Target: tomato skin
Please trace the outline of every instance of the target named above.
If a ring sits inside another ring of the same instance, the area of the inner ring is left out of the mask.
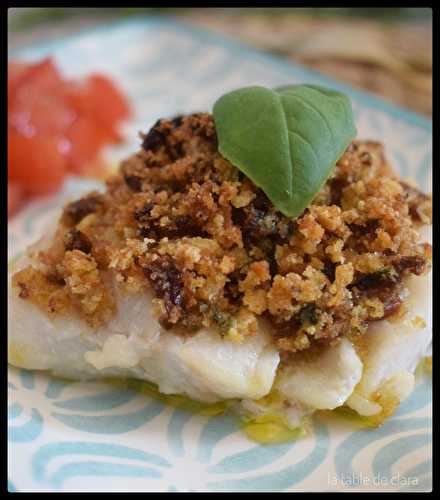
[[[59,150],[59,138],[48,136],[40,136],[26,137],[13,131],[9,131],[8,136],[8,178],[21,184],[24,193],[30,195],[43,195],[56,192],[62,185],[66,172],[66,162],[64,157]]]
[[[87,117],[90,121],[94,123],[96,128],[99,128],[101,133],[106,136],[108,142],[118,142],[122,139],[118,131],[117,127],[121,121],[129,117],[131,113],[131,109],[123,96],[113,83],[107,78],[97,74],[93,74],[84,81],[70,86],[67,92],[67,98],[79,116]]]
[[[37,95],[35,89],[19,89],[16,101],[8,113],[8,117],[10,125],[23,135],[29,136],[37,134],[62,135],[68,126],[73,123],[76,117],[75,113],[66,107],[63,101],[59,96],[46,94]]]
[[[8,106],[13,100],[14,92],[24,78],[28,71],[28,65],[18,62],[13,61],[8,63]]]
[[[46,59],[39,63],[28,66],[23,69],[23,64],[12,63],[11,76],[8,82],[12,86],[8,96],[8,123],[24,135],[29,136],[36,133],[51,134],[61,134],[76,118],[75,111],[67,106],[64,94],[66,83],[62,80],[60,75],[50,59]]]
[[[69,129],[66,134],[66,137],[69,142],[69,151],[67,159],[69,170],[75,173],[83,173],[88,166],[96,157],[99,150],[109,141],[105,131],[92,121],[85,117],[80,117]]]
[[[8,199],[8,217],[9,217],[18,211],[21,207],[25,200],[23,189],[19,183],[9,181],[8,184],[7,201]]]
[[[87,78],[88,95],[92,103],[93,111],[97,120],[103,124],[108,123],[116,123],[130,116],[130,109],[127,102],[121,93],[110,79],[98,74],[93,74]]]
[[[33,64],[16,61],[8,62],[8,104],[13,104],[17,97],[17,91],[20,89],[30,89],[42,91],[45,93],[52,93],[62,85],[62,79],[60,74],[50,58],[46,58],[41,61]]]
[[[62,77],[51,58],[45,58],[37,63],[29,64],[27,66],[27,71],[24,75],[21,85],[30,84],[39,88],[39,89],[52,90],[59,87],[63,82]]]

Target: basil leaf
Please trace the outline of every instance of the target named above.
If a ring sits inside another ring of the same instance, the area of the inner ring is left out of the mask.
[[[295,85],[273,90],[258,86],[248,87],[233,91],[221,97],[214,105],[213,114],[217,132],[220,153],[261,188],[276,207],[287,216],[298,217],[310,203],[330,174],[334,166],[356,134],[350,100],[344,95],[326,88],[310,85]]]

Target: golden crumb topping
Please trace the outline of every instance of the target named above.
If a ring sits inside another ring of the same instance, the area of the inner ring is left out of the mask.
[[[122,163],[118,174],[108,180],[106,193],[93,193],[66,206],[51,248],[39,254],[46,273],[29,268],[13,276],[21,296],[50,311],[65,311],[69,304],[93,326],[99,326],[110,319],[116,308],[109,280],[124,293],[152,293],[154,310],[165,329],[187,334],[209,326],[236,341],[256,332],[258,317],[271,322],[274,342],[280,350],[291,353],[330,341],[342,335],[362,335],[370,322],[396,313],[402,303],[405,276],[425,273],[430,263],[430,245],[419,242],[417,225],[431,222],[431,198],[397,178],[386,161],[382,145],[375,142],[353,142],[338,162],[331,176],[308,208],[296,219],[287,218],[277,210],[263,192],[218,153],[213,117],[206,112],[157,122],[143,139],[140,151]]]

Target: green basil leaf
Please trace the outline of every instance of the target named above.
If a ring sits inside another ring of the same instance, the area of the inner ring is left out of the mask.
[[[298,217],[310,203],[330,174],[336,163],[356,134],[350,101],[347,96],[333,90],[311,85],[295,85],[273,90],[258,86],[244,88],[230,92],[216,101],[213,112],[217,133],[220,153],[261,188],[276,207],[287,216]]]

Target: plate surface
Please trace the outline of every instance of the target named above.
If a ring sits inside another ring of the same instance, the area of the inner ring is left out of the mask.
[[[231,415],[211,417],[199,415],[165,405],[136,391],[95,383],[72,383],[9,367],[8,388],[8,470],[10,491],[358,491],[426,491],[432,488],[431,441],[431,379],[427,376],[420,378],[414,391],[394,415],[380,429],[362,430],[356,423],[331,417],[316,418],[311,434],[294,443],[264,446],[249,441],[240,431]],[[217,96],[232,88],[254,84],[276,86],[291,83],[313,83],[331,86],[351,95],[359,137],[384,141],[389,159],[402,176],[414,178],[424,190],[431,191],[431,164],[432,134],[430,121],[312,72],[244,47],[238,44],[166,19],[137,19],[118,23],[42,46],[27,48],[9,55],[30,60],[52,55],[65,75],[76,76],[99,70],[114,77],[132,100],[136,116],[125,130],[127,144],[120,148],[109,148],[107,153],[114,162],[138,148],[138,130],[146,131],[159,117],[210,109]],[[70,178],[59,196],[33,203],[9,223],[8,240],[9,258],[15,255],[39,236],[63,202],[96,187],[94,182]]]

